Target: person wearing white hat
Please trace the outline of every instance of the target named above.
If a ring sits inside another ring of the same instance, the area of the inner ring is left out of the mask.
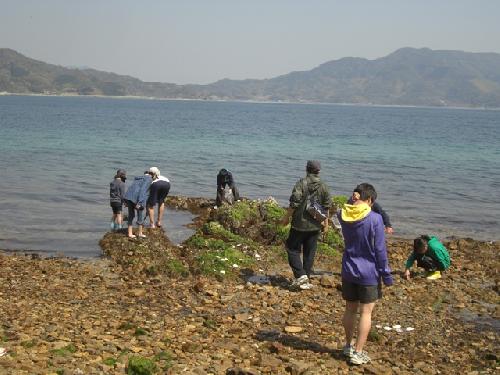
[[[164,213],[165,204],[165,200],[169,192],[171,186],[169,179],[161,175],[159,168],[155,167],[151,167],[149,170],[149,174],[150,174],[153,180],[150,189],[150,193],[147,205],[150,223],[150,228],[162,227],[162,220]],[[157,219],[155,223],[154,216],[154,208],[156,204],[158,206],[157,215]]]

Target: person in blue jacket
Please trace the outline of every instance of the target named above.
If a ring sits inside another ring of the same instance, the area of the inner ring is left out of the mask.
[[[337,214],[342,230],[345,247],[343,255],[341,276],[342,280],[342,297],[347,302],[343,318],[346,340],[343,352],[352,364],[358,365],[367,363],[371,360],[363,349],[371,327],[371,315],[376,302],[382,295],[381,283],[387,286],[394,284],[388,261],[383,221],[381,215],[371,210],[377,194],[373,186],[369,184],[363,184],[359,186],[359,199],[351,204],[345,204],[341,211]],[[355,345],[352,344],[358,312],[359,316],[358,331]]]
[[[125,201],[128,208],[128,237],[133,239],[137,237],[142,238],[146,237],[143,233],[143,229],[146,210],[146,205],[149,195],[150,186],[152,182],[152,178],[148,171],[146,171],[143,176],[135,177],[132,183],[125,194]],[[138,232],[136,237],[133,233],[133,220],[137,211],[137,216]]]

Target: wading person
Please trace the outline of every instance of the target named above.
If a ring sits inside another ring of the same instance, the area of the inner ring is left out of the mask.
[[[112,209],[113,215],[112,214],[111,229],[113,230],[117,230],[122,228],[122,207],[124,202],[124,198],[126,189],[125,185],[126,177],[126,171],[122,169],[118,169],[114,178],[110,183],[110,205]]]
[[[328,224],[329,210],[331,203],[330,194],[328,188],[321,180],[319,176],[321,166],[319,161],[308,161],[306,167],[306,177],[299,180],[295,185],[289,200],[290,204],[287,213],[281,222],[287,225],[291,218],[291,226],[289,236],[285,244],[287,251],[289,264],[293,272],[294,278],[291,285],[293,288],[308,289],[312,288],[310,281],[310,277],[312,270],[317,247],[317,243],[321,230],[328,231]],[[308,210],[312,205],[316,205],[322,212],[322,217],[314,217],[312,211]]]
[[[160,174],[160,170],[156,167],[151,167],[149,170],[149,174],[151,175],[152,179],[149,196],[147,204],[150,223],[151,228],[162,227],[162,221],[164,213],[165,205],[165,200],[169,192],[170,188],[170,183],[169,179],[165,177]],[[156,204],[158,206],[157,211],[157,219],[155,223],[154,219],[154,208]]]
[[[346,303],[343,319],[343,325],[345,330],[346,342],[342,352],[348,357],[350,362],[357,365],[367,363],[371,360],[363,349],[371,327],[371,315],[376,301],[382,297],[381,282],[387,285],[392,285],[393,281],[387,258],[387,251],[385,243],[384,226],[381,215],[372,211],[371,207],[375,201],[377,196],[375,189],[369,184],[361,184],[359,191],[359,199],[351,204],[346,204],[338,214],[338,218],[341,225],[345,246],[342,262],[342,295]],[[358,309],[360,313],[356,343],[352,345]]]
[[[145,171],[143,176],[135,177],[131,185],[127,190],[125,197],[125,201],[128,208],[128,237],[133,239],[137,237],[142,238],[146,237],[143,233],[143,228],[145,217],[146,205],[149,195],[149,190],[152,180],[149,171]],[[138,231],[137,236],[133,234],[133,220],[136,214],[137,212],[137,219]]]

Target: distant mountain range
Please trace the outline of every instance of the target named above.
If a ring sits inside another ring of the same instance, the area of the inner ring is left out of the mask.
[[[298,71],[270,79],[222,80],[206,85],[182,85],[154,82],[145,82],[132,77],[90,69],[73,69],[46,63],[28,58],[10,49],[0,49],[0,92],[27,94],[55,94],[122,96],[138,96],[160,98],[175,98],[213,100],[271,101],[314,103],[338,103],[390,105],[445,106],[500,108],[500,53],[471,53],[459,51],[441,51],[426,49],[402,48],[387,56],[373,60],[349,57],[327,62],[309,71]]]

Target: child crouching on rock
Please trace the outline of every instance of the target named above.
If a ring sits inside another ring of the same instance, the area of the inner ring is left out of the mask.
[[[451,262],[449,254],[446,248],[436,237],[426,235],[422,235],[414,240],[414,248],[412,253],[407,260],[404,275],[408,281],[410,278],[410,269],[415,261],[417,261],[417,266],[424,268],[427,273],[426,278],[430,280],[433,280],[441,278],[441,272],[449,268]]]

